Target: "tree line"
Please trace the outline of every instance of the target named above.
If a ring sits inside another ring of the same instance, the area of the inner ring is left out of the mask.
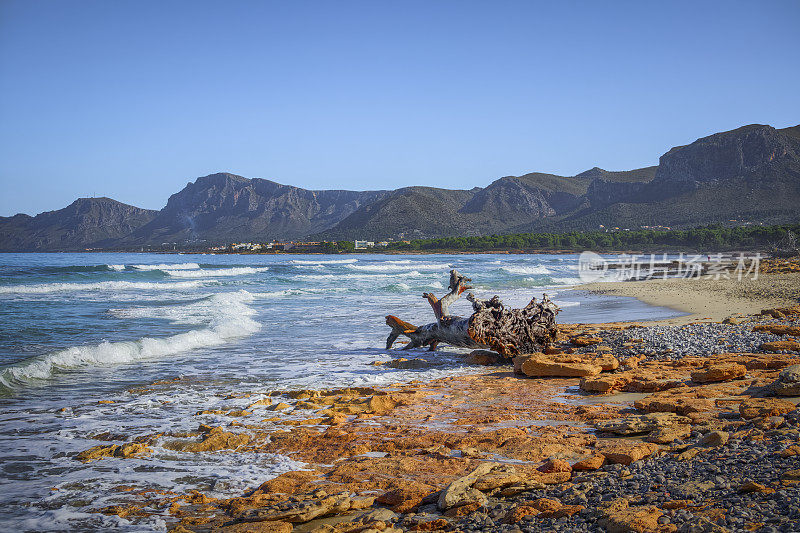
[[[726,227],[718,226],[708,226],[685,230],[644,230],[553,233],[529,233],[501,235],[449,237],[430,239],[417,239],[406,242],[392,242],[381,250],[392,251],[521,251],[536,251],[559,250],[577,251],[590,250],[600,251],[627,250],[659,251],[663,250],[698,251],[766,250],[786,237],[790,231],[796,234],[800,232],[800,224],[784,225]],[[338,249],[343,243],[337,243],[337,251],[352,251],[350,247]]]

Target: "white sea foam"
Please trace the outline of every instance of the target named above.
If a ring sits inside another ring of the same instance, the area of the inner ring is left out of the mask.
[[[269,270],[269,267],[231,267],[233,268],[211,269],[195,269],[173,270],[166,269],[162,271],[173,277],[188,278],[219,277],[244,275],[253,274]]]
[[[391,264],[379,263],[353,264],[347,265],[347,268],[361,271],[392,272],[406,271],[410,268],[417,270],[427,270],[438,271],[450,269],[450,265],[446,263],[423,263],[399,262],[385,262]]]
[[[554,283],[566,285],[572,285],[584,283],[581,279],[577,277],[554,277],[551,278]]]
[[[143,359],[164,357],[200,348],[221,345],[229,340],[250,335],[259,330],[261,325],[250,317],[256,312],[246,304],[253,300],[253,295],[246,291],[215,294],[209,298],[208,312],[212,313],[208,318],[208,327],[161,338],[144,337],[136,341],[106,342],[97,345],[79,346],[32,358],[6,368],[0,374],[0,385],[10,389],[29,381],[49,379],[59,370],[128,363]]]
[[[552,272],[549,269],[542,265],[535,265],[533,266],[507,266],[501,267],[501,270],[505,271],[511,274],[521,274],[525,275],[536,274],[548,274]]]
[[[92,283],[56,283],[10,286],[0,286],[0,294],[41,294],[57,292],[102,291],[151,290],[183,290],[202,286],[202,281],[164,282],[140,282],[118,281],[105,281]]]
[[[119,271],[125,270],[125,265],[117,264],[110,264],[106,265],[106,267],[112,270]]]
[[[195,263],[178,263],[174,264],[144,264],[132,265],[132,267],[138,270],[148,271],[157,270],[187,270],[198,269],[200,268],[199,264]]]
[[[362,280],[375,281],[387,279],[394,279],[398,278],[430,276],[432,273],[422,273],[415,270],[410,271],[398,272],[394,274],[371,274],[367,273],[359,274],[305,274],[293,276],[296,279],[312,281],[337,280]]]
[[[344,259],[340,260],[292,260],[287,263],[297,265],[318,265],[341,264],[349,264],[356,263],[359,259]]]

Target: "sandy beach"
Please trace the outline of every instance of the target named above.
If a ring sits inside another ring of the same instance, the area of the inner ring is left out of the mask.
[[[657,321],[656,323],[678,325],[698,321],[708,321],[719,322],[730,317],[757,314],[763,309],[796,305],[800,299],[800,276],[793,274],[760,274],[757,279],[744,278],[740,281],[735,279],[673,279],[615,283],[592,283],[578,287],[595,293],[634,297],[648,304],[668,307],[689,314],[684,316]]]

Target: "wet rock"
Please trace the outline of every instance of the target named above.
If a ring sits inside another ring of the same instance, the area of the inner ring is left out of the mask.
[[[468,474],[455,480],[446,488],[441,493],[437,502],[439,509],[444,510],[463,505],[475,503],[485,504],[487,500],[486,496],[478,490],[473,488],[474,483],[481,477],[489,473],[494,469],[498,467],[499,463],[491,463],[487,462],[481,464],[474,470]]]
[[[504,487],[517,483],[523,482],[527,480],[525,476],[518,474],[513,466],[509,465],[501,465],[486,474],[479,476],[472,487],[476,489],[485,492]]]
[[[522,362],[520,366],[521,372],[530,377],[584,377],[596,375],[602,373],[602,367],[593,364],[573,362],[561,362],[541,356],[542,357],[531,357]]]
[[[744,377],[747,371],[746,366],[736,363],[723,363],[719,364],[713,364],[702,370],[691,373],[691,380],[697,383],[720,382],[727,381]]]
[[[169,448],[191,452],[202,452],[217,451],[225,449],[236,449],[249,443],[251,437],[246,434],[236,434],[224,431],[222,427],[217,427],[210,431],[204,439],[199,442],[180,443],[176,446]]]
[[[589,377],[581,379],[580,386],[581,389],[588,392],[595,392],[605,394],[621,390],[631,381],[630,375],[622,374],[615,375],[602,375],[594,377]]]
[[[101,445],[90,448],[79,453],[75,457],[76,459],[85,462],[101,459],[105,457],[128,458],[152,453],[152,449],[144,444],[134,442],[121,445]]]
[[[504,360],[498,353],[488,350],[474,350],[465,356],[465,362],[469,364],[473,364],[486,366],[495,365],[500,363]]]
[[[770,384],[768,388],[772,393],[781,396],[800,396],[800,364],[790,366],[781,371],[776,381]]]
[[[390,361],[384,365],[388,367],[396,369],[418,369],[427,368],[431,366],[430,362],[424,359],[420,358],[411,359],[403,358],[399,358]]]
[[[742,402],[739,407],[739,411],[741,416],[746,419],[751,419],[759,417],[780,416],[792,412],[796,407],[791,401],[774,398],[751,398]]]

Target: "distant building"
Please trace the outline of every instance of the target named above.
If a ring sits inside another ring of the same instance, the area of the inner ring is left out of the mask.
[[[365,249],[376,246],[374,245],[376,244],[372,241],[368,241],[356,240],[354,241],[355,245],[355,249]]]

